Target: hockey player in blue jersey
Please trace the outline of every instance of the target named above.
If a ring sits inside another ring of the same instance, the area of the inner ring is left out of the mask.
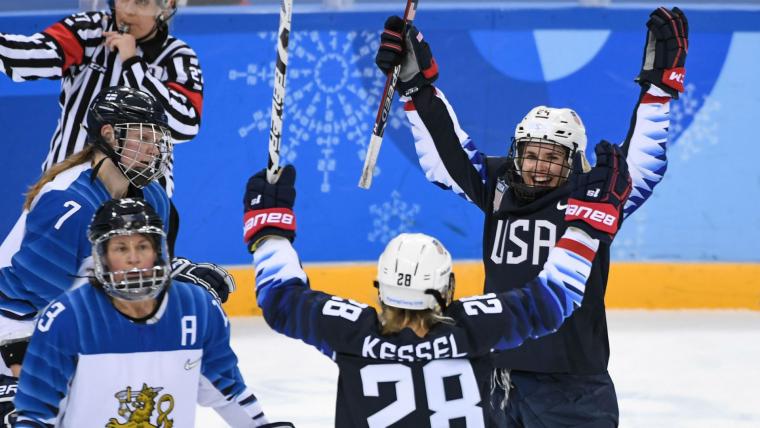
[[[15,401],[17,412],[16,427],[193,427],[196,404],[213,407],[231,427],[293,427],[288,423],[268,423],[255,396],[246,386],[237,367],[237,359],[230,346],[230,327],[220,303],[200,287],[170,279],[171,266],[162,219],[144,199],[123,198],[108,201],[97,210],[88,231],[94,265],[87,284],[68,291],[51,303],[40,316],[25,358]]]
[[[76,276],[83,274],[90,265],[90,244],[87,238],[87,228],[95,210],[106,200],[127,196],[142,196],[155,208],[166,224],[169,213],[169,201],[163,188],[155,181],[164,172],[172,147],[163,107],[150,95],[134,88],[115,87],[104,90],[93,103],[87,116],[88,144],[83,150],[48,170],[28,191],[23,211],[15,226],[0,247],[0,352],[7,367],[17,375],[34,322],[33,317],[52,300],[70,287]],[[200,267],[178,258],[174,273],[201,285],[213,283],[222,300],[233,281],[219,268]],[[0,376],[0,384],[14,384],[14,378]]]
[[[168,197],[154,179],[161,175],[172,149],[163,110],[150,95],[135,89],[118,87],[106,90],[95,100],[88,115],[89,143],[83,151],[56,165],[28,190],[22,214],[0,248],[0,349],[8,367],[21,362],[23,351],[15,348],[22,345],[33,329],[33,317],[53,299],[69,288],[77,275],[83,273],[90,255],[90,247],[86,232],[95,210],[106,200],[140,193],[166,221],[168,214]]]
[[[265,169],[249,179],[244,199],[244,237],[253,256],[256,273],[257,300],[267,322],[274,330],[313,345],[332,358],[339,366],[338,392],[335,426],[339,428],[378,427],[436,427],[465,426],[469,428],[495,426],[494,410],[490,403],[493,369],[489,356],[490,350],[516,348],[526,339],[540,337],[555,331],[581,303],[600,239],[609,240],[616,230],[617,222],[609,226],[582,216],[573,219],[537,275],[515,290],[472,297],[451,302],[455,284],[450,254],[435,238],[420,234],[402,234],[390,241],[379,259],[376,285],[379,289],[380,313],[364,304],[312,290],[291,242],[295,235],[296,221],[292,210],[295,198],[295,168],[286,166],[276,184],[268,184]],[[630,190],[630,180],[620,150],[604,142],[596,148],[600,161],[589,174],[576,169],[572,179],[574,196],[583,209],[604,209],[619,216]]]
[[[484,213],[482,253],[485,271],[484,292],[489,293],[517,289],[541,270],[551,249],[569,225],[567,220],[586,214],[572,198],[572,188],[568,183],[569,169],[582,166],[587,170],[585,129],[579,116],[572,109],[541,106],[532,109],[518,124],[507,156],[490,157],[481,152],[463,129],[442,91],[433,85],[439,69],[422,34],[412,25],[403,35],[401,18],[392,17],[387,20],[376,59],[379,68],[387,74],[396,64],[401,64],[398,89],[406,98],[405,111],[411,124],[419,161],[427,179],[442,188],[450,190],[478,206]],[[609,239],[603,239],[593,265],[582,305],[555,334],[527,341],[524,346],[498,353],[493,360],[503,378],[511,377],[512,388],[502,427],[618,426],[618,406],[614,386],[607,370],[609,347],[604,301],[609,265]],[[628,134],[622,146],[633,183],[633,192],[624,209],[624,217],[629,216],[646,201],[665,172],[670,100],[684,90],[685,62],[688,49],[688,25],[685,15],[677,7],[671,10],[661,7],[651,13],[641,70],[637,78],[641,91]],[[505,388],[496,388],[493,401],[505,399]],[[608,212],[600,212],[601,218],[607,219]]]

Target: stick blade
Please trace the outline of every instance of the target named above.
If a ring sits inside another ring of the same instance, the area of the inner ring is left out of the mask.
[[[383,137],[373,134],[370,140],[361,177],[358,186],[363,189],[369,189],[372,183],[375,165],[377,161]]]

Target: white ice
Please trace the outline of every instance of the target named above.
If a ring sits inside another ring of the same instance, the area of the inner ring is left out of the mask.
[[[624,428],[760,428],[760,312],[740,311],[632,311],[610,310],[608,314],[611,348],[610,372],[616,385],[621,413],[620,426]],[[299,428],[325,428],[333,426],[337,373],[337,368],[331,360],[303,343],[274,333],[261,318],[232,318],[233,346],[239,357],[241,371],[259,398],[270,420],[290,420]],[[199,408],[196,427],[211,428],[227,426],[211,409]]]

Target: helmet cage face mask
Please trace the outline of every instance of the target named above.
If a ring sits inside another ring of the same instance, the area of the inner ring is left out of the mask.
[[[169,131],[161,126],[149,123],[124,123],[113,126],[116,132],[117,146],[114,150],[114,154],[111,158],[132,185],[141,188],[165,175],[167,171],[173,147]]]
[[[580,118],[574,110],[566,108],[553,108],[545,106],[537,106],[529,111],[527,115],[517,124],[508,155],[507,170],[505,179],[516,197],[526,202],[536,199],[558,187],[566,181],[576,152],[585,152],[587,140],[585,128]],[[527,181],[527,174],[532,174]],[[558,158],[557,152],[562,152]]]
[[[573,156],[575,155],[577,148],[571,150],[561,144],[543,138],[524,138],[519,140],[513,140],[508,153],[506,178],[507,183],[517,197],[524,201],[531,201],[537,199],[564,184],[571,170]],[[525,174],[532,174],[530,185],[525,179]]]
[[[96,149],[107,155],[133,185],[139,188],[143,187],[151,181],[161,177],[167,170],[173,146],[169,131],[167,118],[163,106],[151,95],[143,91],[128,87],[118,86],[104,89],[93,101],[88,110],[87,121],[88,142],[94,145]],[[112,139],[102,133],[104,125],[110,125],[115,131]]]
[[[429,236],[422,234],[401,234],[389,242],[385,250],[381,255],[378,261],[377,281],[380,299],[385,305],[402,309],[419,310],[434,309],[439,306],[442,311],[441,300],[448,301],[453,294],[454,285],[451,256],[441,243]]]
[[[145,225],[134,229],[116,229],[99,236],[92,245],[95,277],[102,285],[105,292],[112,297],[130,301],[140,301],[155,298],[168,285],[171,269],[167,258],[168,252],[166,244],[166,236],[163,230],[154,226]],[[146,268],[136,268],[114,271],[110,269],[107,263],[107,250],[110,239],[116,236],[139,235],[147,237],[151,242],[156,253],[156,259],[152,267]]]

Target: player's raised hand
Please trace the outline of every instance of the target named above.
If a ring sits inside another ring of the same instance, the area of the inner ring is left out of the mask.
[[[380,38],[380,43],[375,60],[377,67],[386,75],[390,73],[396,65],[400,65],[404,55],[403,34],[402,36],[403,20],[397,16],[391,16],[386,20],[383,31]]]
[[[272,235],[278,235],[293,241],[295,237],[296,222],[293,210],[296,194],[295,185],[296,171],[294,166],[286,165],[276,183],[270,184],[266,178],[266,168],[260,171],[249,178],[243,199],[244,211],[244,239],[250,252],[254,251],[258,243],[262,238]]]
[[[391,16],[386,20],[375,61],[377,65],[384,74],[390,73],[396,65],[402,64],[397,87],[400,94],[409,96],[418,91],[421,87],[432,84],[438,78],[438,67],[428,44],[424,39],[422,34],[413,24],[406,29],[406,35],[402,34],[403,28],[403,19],[397,16]]]
[[[688,40],[688,22],[684,13],[677,6],[670,10],[660,7],[652,12],[647,23],[648,32],[644,51],[642,67],[636,81],[643,85],[652,84],[670,94],[674,99],[678,99],[679,93],[683,92],[686,72],[685,63],[689,45]]]
[[[213,263],[195,263],[183,257],[175,257],[172,261],[172,268],[171,277],[176,280],[190,283],[198,285],[204,288],[219,302],[223,303],[227,301],[230,293],[236,289],[236,284],[233,277],[222,267]]]
[[[573,161],[573,169],[569,179],[572,190],[568,199],[565,220],[575,227],[581,228],[594,238],[606,243],[610,243],[619,228],[622,218],[622,209],[632,190],[631,180],[624,155],[619,147],[606,141],[602,141],[594,147],[597,159],[596,165],[587,173],[582,172],[580,153],[577,153]]]

